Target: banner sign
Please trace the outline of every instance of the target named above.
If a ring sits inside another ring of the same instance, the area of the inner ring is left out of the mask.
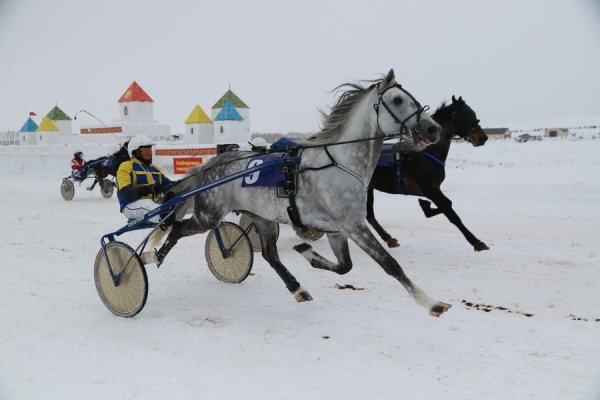
[[[170,149],[155,149],[155,156],[192,156],[213,155],[217,155],[216,147],[211,148],[192,148]]]
[[[173,174],[186,174],[188,169],[193,167],[202,163],[203,161],[202,157],[187,157],[183,158],[173,158]]]
[[[117,133],[121,133],[122,131],[122,127],[118,126],[119,127],[110,127],[88,128],[81,128],[80,131],[81,134],[104,134]]]

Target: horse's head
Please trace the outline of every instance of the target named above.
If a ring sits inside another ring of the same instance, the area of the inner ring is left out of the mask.
[[[441,128],[427,113],[428,106],[423,107],[409,92],[396,82],[393,68],[380,83],[378,87],[379,102],[375,106],[377,114],[377,122],[379,130],[386,135],[398,135],[400,139],[399,143],[403,151],[419,151],[431,144],[435,143],[439,140]]]
[[[460,97],[457,99],[452,95],[452,101],[454,132],[456,135],[470,142],[475,147],[484,145],[488,138],[487,136],[480,126],[476,114],[466,102]]]

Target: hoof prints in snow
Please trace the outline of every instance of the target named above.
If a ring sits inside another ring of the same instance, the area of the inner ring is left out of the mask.
[[[335,287],[340,290],[348,289],[355,290],[364,290],[364,288],[356,287],[350,284],[341,285],[337,284],[335,284]]]
[[[526,317],[532,317],[534,314],[524,312],[517,310],[512,310],[506,307],[489,305],[473,303],[466,300],[462,300],[462,303],[468,308],[486,312],[497,311],[502,311],[508,313],[520,314]]]

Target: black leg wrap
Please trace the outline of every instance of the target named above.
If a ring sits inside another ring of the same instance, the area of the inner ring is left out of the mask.
[[[293,249],[299,253],[301,253],[312,248],[312,246],[306,243],[302,243],[293,247]]]
[[[167,240],[159,250],[157,253],[158,266],[160,266],[172,248],[176,245],[177,241],[171,241]]]
[[[296,291],[300,286],[300,285],[295,278],[280,262],[275,262],[272,266],[280,277],[284,282],[288,290],[292,293]]]

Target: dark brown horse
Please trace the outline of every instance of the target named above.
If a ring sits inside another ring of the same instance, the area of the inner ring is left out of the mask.
[[[448,155],[451,141],[454,137],[462,138],[470,142],[475,147],[484,145],[488,137],[480,127],[475,112],[465,103],[461,97],[457,100],[453,95],[452,103],[448,105],[442,104],[435,112],[432,117],[442,128],[439,142],[428,147],[422,152],[402,157],[394,157],[388,151],[386,162],[386,151],[382,152],[379,164],[374,171],[367,193],[367,220],[389,247],[397,247],[399,242],[383,229],[375,218],[373,210],[374,195],[373,190],[381,191],[386,193],[422,196],[431,200],[438,208],[432,208],[429,200],[419,199],[419,203],[427,218],[443,213],[463,234],[476,251],[489,250],[488,246],[473,235],[463,224],[461,220],[452,207],[452,202],[442,192],[440,187],[445,177],[445,161]]]

